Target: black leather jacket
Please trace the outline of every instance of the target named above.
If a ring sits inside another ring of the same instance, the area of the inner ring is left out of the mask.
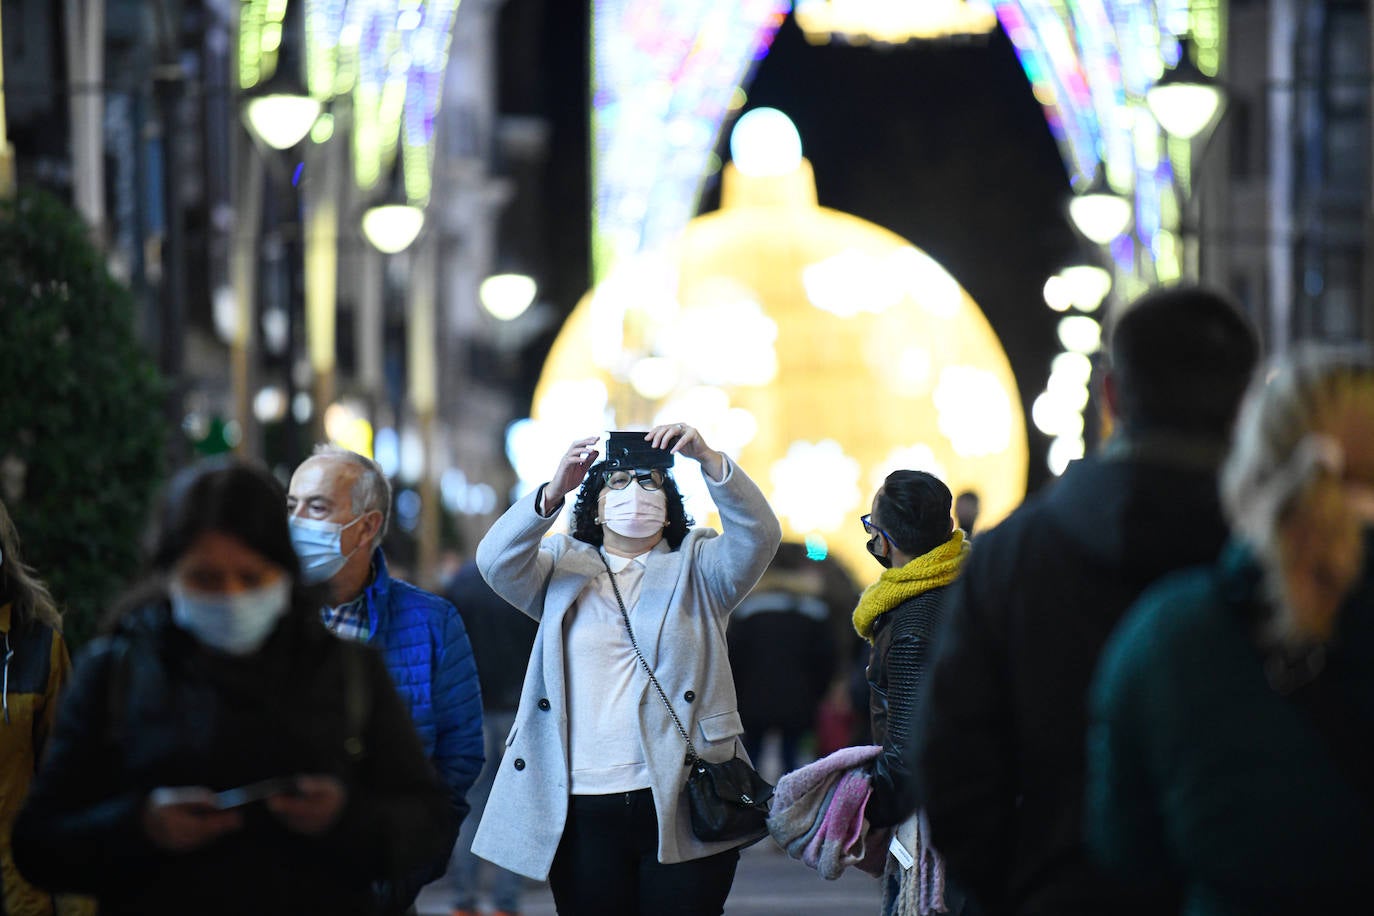
[[[883,744],[883,754],[872,763],[872,794],[865,809],[867,820],[876,828],[900,823],[916,809],[916,791],[909,763],[908,746],[912,738],[916,698],[930,655],[930,646],[939,625],[947,586],[940,586],[911,598],[878,617],[871,632],[873,641],[868,673],[870,696],[870,719],[874,743]]]

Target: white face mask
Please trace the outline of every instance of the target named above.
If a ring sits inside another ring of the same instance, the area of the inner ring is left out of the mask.
[[[649,537],[662,529],[666,522],[666,499],[663,490],[646,491],[635,482],[620,490],[606,490],[605,505],[603,522],[608,529],[624,537],[637,538]]]
[[[208,647],[228,654],[243,655],[254,652],[265,642],[289,607],[291,579],[283,575],[277,581],[258,588],[232,595],[189,590],[176,580],[169,587],[174,622]]]
[[[349,554],[342,554],[341,540],[343,531],[360,521],[363,516],[359,515],[347,524],[303,519],[292,517],[288,518],[291,541],[300,561],[302,578],[307,584],[316,584],[327,581],[335,576],[362,545],[361,540]]]

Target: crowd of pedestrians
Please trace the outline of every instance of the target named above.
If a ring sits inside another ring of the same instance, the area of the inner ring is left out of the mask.
[[[829,879],[854,865],[882,881],[882,916],[1063,916],[1136,913],[1193,916],[1363,911],[1374,881],[1374,455],[1374,355],[1360,348],[1302,347],[1263,367],[1257,331],[1225,295],[1177,286],[1147,294],[1119,311],[1098,374],[1107,435],[1098,450],[973,540],[979,498],[919,469],[890,472],[853,530],[877,565],[860,595],[783,536],[778,518],[746,471],[686,422],[571,442],[547,481],[498,518],[440,597],[391,575],[383,545],[393,505],[388,479],[372,459],[321,445],[282,486],[268,471],[238,460],[205,461],[174,476],[154,516],[146,576],[106,615],[101,633],[69,661],[59,612],[0,503],[0,634],[4,640],[0,775],[0,914],[412,914],[419,889],[445,875],[454,916],[518,916],[526,882],[546,881],[563,916],[721,915],[745,847],[767,838]],[[721,531],[695,525],[671,470],[677,457],[694,462],[720,516]],[[773,745],[780,751],[777,801],[753,771]]]

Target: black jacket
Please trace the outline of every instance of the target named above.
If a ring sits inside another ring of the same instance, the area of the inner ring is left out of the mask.
[[[373,911],[372,882],[395,880],[440,855],[451,834],[453,811],[378,654],[364,646],[339,640],[324,630],[313,610],[288,615],[258,653],[240,658],[209,653],[171,622],[166,604],[141,609],[125,619],[114,636],[94,642],[79,660],[43,764],[14,829],[14,859],[29,881],[52,890],[77,892],[99,897],[102,914],[296,914],[306,912],[364,914]],[[259,802],[244,807],[244,827],[194,851],[175,855],[155,847],[140,824],[148,793],[156,787],[203,786],[218,791],[277,776],[332,773],[343,781],[349,794],[340,820],[317,838],[289,832]]]
[[[456,608],[463,622],[476,664],[484,711],[514,713],[518,707],[526,670],[538,628],[538,623],[517,610],[497,594],[482,578],[475,562],[470,561],[460,568],[445,589],[445,596]]]
[[[815,725],[817,710],[837,666],[829,610],[822,598],[806,589],[787,587],[784,578],[770,572],[732,614],[727,633],[728,650],[744,731],[757,736],[770,729],[808,730]]]
[[[951,593],[919,716],[918,782],[935,846],[943,855],[951,877],[974,896],[986,914],[1118,915],[1176,913],[1173,889],[1123,887],[1090,863],[1083,839],[1085,763],[1086,696],[1100,651],[1121,616],[1145,587],[1165,572],[1215,559],[1226,538],[1212,461],[1182,466],[1183,449],[1120,447],[1115,455],[1097,455],[1074,464],[1059,482],[980,537]]]
[[[904,602],[878,617],[873,626],[871,655],[868,669],[870,721],[873,743],[883,745],[883,754],[871,764],[872,794],[865,808],[865,818],[875,827],[889,826],[903,821],[915,808],[915,789],[910,764],[911,749],[910,744],[914,710],[920,686],[926,674],[931,643],[941,619],[948,585],[931,589]]]

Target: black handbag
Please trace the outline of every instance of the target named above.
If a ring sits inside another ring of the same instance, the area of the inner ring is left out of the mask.
[[[685,788],[693,833],[701,841],[756,840],[767,834],[766,822],[774,789],[748,763],[736,756],[722,762],[709,762],[698,755],[691,739],[638,646],[615,575],[605,557],[600,555],[607,570],[635,654],[687,747],[686,762],[691,768]]]

